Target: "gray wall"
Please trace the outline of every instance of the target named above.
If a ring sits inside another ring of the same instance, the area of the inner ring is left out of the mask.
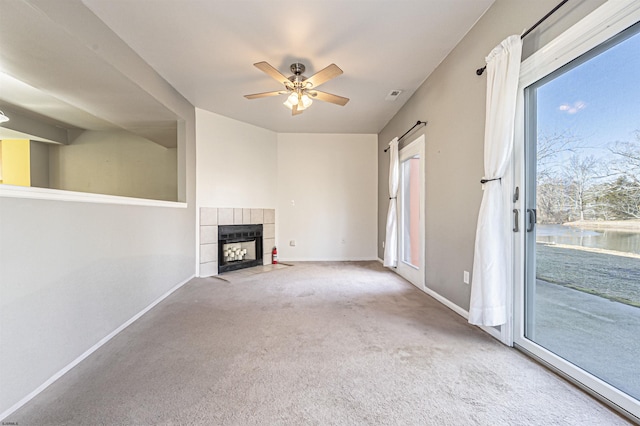
[[[49,174],[50,170],[49,163],[49,147],[55,145],[36,141],[30,141],[30,168],[31,186],[36,187],[48,188],[50,183],[50,178]]]
[[[476,76],[475,70],[484,65],[484,57],[499,43],[510,34],[520,34],[543,16],[557,4],[558,0],[497,0],[491,7],[379,134],[378,239],[378,257],[383,258],[382,242],[385,237],[385,224],[388,205],[388,155],[382,152],[392,138],[401,135],[418,120],[428,120],[428,126],[414,133],[403,142],[408,143],[424,132],[426,136],[426,236],[426,286],[465,310],[469,308],[470,286],[463,283],[463,270],[472,271],[476,224],[482,193],[479,181],[483,175],[483,147],[485,107],[486,75]],[[593,9],[605,1],[599,0],[589,0],[582,2],[569,2],[558,16],[550,29],[541,28],[541,33],[525,39],[525,52],[529,54]]]
[[[85,8],[79,1],[59,3],[40,2],[57,14],[52,19],[89,45],[98,45],[105,61],[158,100],[179,117],[178,178],[178,197],[188,203],[188,208],[133,206],[0,197],[0,342],[0,416],[114,330],[172,288],[195,275],[195,109],[96,18],[81,12]],[[52,69],[41,70],[55,79]]]
[[[82,132],[70,145],[50,145],[50,188],[84,192],[171,201],[177,201],[177,149],[165,147],[125,130],[110,130],[96,131],[89,130]]]

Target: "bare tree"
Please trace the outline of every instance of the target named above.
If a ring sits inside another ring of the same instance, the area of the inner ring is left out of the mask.
[[[608,183],[603,199],[606,204],[606,208],[613,219],[625,220],[626,219],[640,219],[640,183],[630,180],[625,176],[619,176],[615,181]]]
[[[537,197],[538,217],[541,223],[559,223],[576,220],[596,219],[611,220],[640,219],[640,131],[636,131],[634,140],[612,143],[608,149],[615,156],[597,155],[580,155],[583,147],[578,139],[567,133],[539,137],[537,145]]]
[[[620,141],[613,143],[609,150],[619,158],[613,162],[612,168],[621,175],[626,176],[631,180],[636,182],[640,182],[640,130],[636,130],[634,140],[630,141]]]
[[[609,184],[607,189],[605,198],[608,208],[616,218],[621,219],[640,218],[640,130],[636,130],[634,140],[630,141],[620,141],[616,142],[609,148],[611,152],[617,156],[616,160],[612,162],[611,169],[618,175],[617,179]]]
[[[564,181],[562,159],[568,153],[573,152],[580,147],[581,140],[567,130],[560,133],[538,135],[536,150],[536,172],[538,220],[542,223],[561,223],[569,220],[570,209],[566,185]]]
[[[568,131],[564,131],[561,133],[555,133],[550,135],[546,134],[538,135],[536,151],[537,163],[537,178],[539,182],[547,178],[555,179],[560,175],[560,171],[562,167],[562,154],[573,152],[580,147],[581,140],[572,133]]]
[[[562,223],[570,220],[570,198],[568,195],[567,187],[564,180],[560,178],[551,178],[549,177],[537,185],[537,189],[536,193],[537,197],[536,201],[538,214],[537,219],[539,223],[546,224]]]
[[[565,169],[565,174],[570,190],[569,194],[572,201],[573,207],[580,220],[585,220],[585,213],[592,208],[591,202],[595,197],[594,191],[590,191],[592,185],[599,179],[603,177],[601,164],[599,163],[597,158],[592,155],[584,157],[575,154],[570,157]]]

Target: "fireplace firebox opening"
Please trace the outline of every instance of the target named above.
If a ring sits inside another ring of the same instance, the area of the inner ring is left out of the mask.
[[[263,225],[257,224],[255,225],[224,225],[218,226],[218,273],[226,272],[261,265],[263,264],[263,243],[262,239],[263,231]]]

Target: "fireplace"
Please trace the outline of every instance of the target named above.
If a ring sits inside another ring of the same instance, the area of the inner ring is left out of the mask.
[[[222,225],[218,226],[218,273],[226,272],[254,266],[258,266],[263,264],[263,224],[255,225]]]

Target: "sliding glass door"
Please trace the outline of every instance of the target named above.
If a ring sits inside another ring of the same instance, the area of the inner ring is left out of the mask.
[[[630,413],[640,416],[640,212],[640,22],[627,28],[529,85],[523,91],[524,139],[521,181],[516,182],[525,194],[520,208],[524,225],[516,238],[523,246],[521,267],[515,269],[525,276],[519,294],[519,333],[513,337],[516,345],[569,375]]]

